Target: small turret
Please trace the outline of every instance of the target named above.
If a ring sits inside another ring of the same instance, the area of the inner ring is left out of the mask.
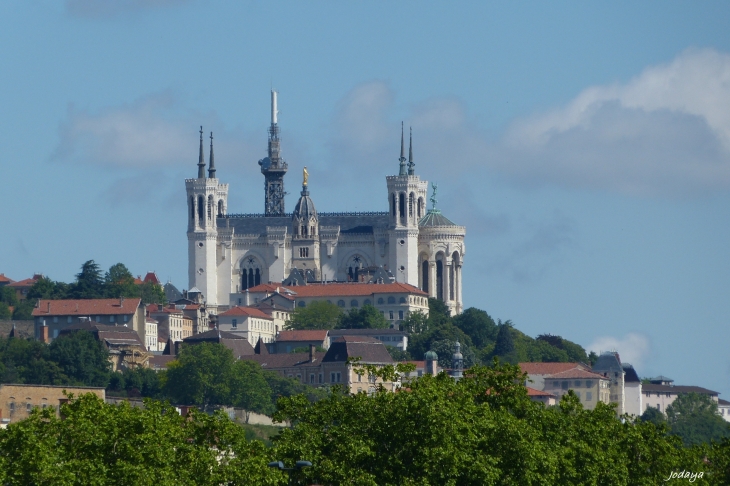
[[[403,176],[407,175],[406,164],[406,160],[404,150],[404,132],[403,123],[402,121],[401,140],[401,144],[399,162],[400,163],[399,168],[399,176]]]
[[[463,377],[463,356],[460,351],[460,344],[457,339],[454,348],[454,352],[452,362],[452,377],[457,380]]]
[[[212,179],[216,178],[216,171],[214,163],[213,139],[213,132],[211,132],[210,135],[210,163],[208,173],[209,173],[208,178]]]
[[[198,174],[198,179],[205,179],[205,165],[203,146],[203,128],[201,125],[200,130],[200,146],[199,151]]]

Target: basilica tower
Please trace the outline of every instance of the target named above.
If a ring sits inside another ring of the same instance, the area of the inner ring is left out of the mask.
[[[188,225],[187,234],[188,238],[189,270],[189,289],[196,287],[203,295],[209,307],[214,310],[217,306],[217,265],[218,261],[217,228],[217,218],[225,215],[227,211],[228,184],[221,184],[216,176],[213,147],[213,133],[210,134],[210,157],[207,178],[206,173],[203,142],[203,131],[201,126],[200,133],[200,142],[197,178],[185,180],[188,206]]]
[[[404,134],[402,125],[400,157],[399,162],[399,175],[386,177],[388,193],[389,211],[389,260],[391,264],[390,270],[398,282],[407,283],[417,287],[419,283],[418,258],[419,221],[425,213],[425,203],[428,185],[427,181],[421,181],[419,176],[415,175],[415,165],[413,154],[412,133],[409,139],[409,156],[407,165],[404,150]]]
[[[280,156],[280,145],[278,121],[277,96],[277,91],[271,90],[271,124],[269,128],[268,149],[268,156],[258,162],[261,167],[261,171],[265,178],[265,210],[264,212],[266,216],[283,216],[285,213],[285,204],[284,197],[286,193],[284,189],[284,177],[288,168],[286,163]]]

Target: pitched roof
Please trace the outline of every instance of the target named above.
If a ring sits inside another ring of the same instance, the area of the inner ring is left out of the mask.
[[[730,401],[729,401],[722,399],[718,399],[718,405],[723,406],[730,406]]]
[[[404,293],[415,294],[428,297],[427,293],[411,285],[403,283],[391,283],[377,284],[352,282],[350,283],[310,283],[306,285],[288,287],[280,286],[274,286],[270,284],[263,284],[249,289],[250,292],[272,292],[279,288],[281,294],[286,296],[286,292],[290,292],[293,297],[333,297],[370,296],[374,294],[399,293]]]
[[[13,283],[14,281],[5,276],[3,273],[0,273],[0,283]]]
[[[642,392],[646,393],[649,392],[668,392],[673,394],[688,393],[694,393],[712,395],[719,395],[719,392],[713,391],[702,387],[696,386],[666,385],[648,384],[642,384]]]
[[[299,367],[318,367],[327,353],[321,352],[314,352],[315,361],[310,361],[310,356],[308,351],[303,353],[260,354],[256,355],[243,356],[241,359],[252,360],[258,362],[263,368],[273,369]]]
[[[146,283],[151,283],[161,285],[161,283],[154,271],[148,271],[143,280]]]
[[[19,281],[18,281],[7,284],[8,287],[14,287],[19,288],[26,287],[30,287],[38,281],[42,276],[41,274],[37,274],[32,277]]]
[[[277,336],[277,342],[287,341],[285,342],[296,341],[323,341],[327,338],[328,332],[327,330],[286,330],[284,331],[280,331]]]
[[[167,369],[168,364],[172,361],[176,359],[176,356],[172,355],[154,355],[149,358],[149,364],[150,368],[155,369]]]
[[[622,366],[625,373],[624,379],[625,383],[637,382],[641,382],[641,381],[636,371],[631,364],[627,363],[622,363]]]
[[[239,335],[234,333],[214,329],[209,331],[188,337],[183,340],[183,343],[194,345],[203,342],[220,343],[232,350],[234,357],[241,359],[245,356],[256,354],[254,349],[245,337]]]
[[[41,317],[46,316],[80,316],[134,314],[139,306],[141,299],[137,298],[132,298],[128,299],[83,299],[61,300],[39,300],[39,305],[33,310],[32,315]]]
[[[419,227],[434,227],[451,226],[449,227],[459,226],[441,214],[440,210],[432,209],[427,212],[427,213],[418,223]]]
[[[343,362],[350,358],[361,358],[361,362],[366,363],[395,363],[385,345],[380,341],[364,336],[341,336],[334,341],[330,346],[323,360],[326,362]]]
[[[254,317],[266,319],[272,319],[269,315],[265,313],[258,309],[251,307],[240,306],[236,306],[218,315],[221,316],[241,316]]]
[[[136,331],[123,325],[116,326],[96,323],[92,321],[85,321],[68,326],[60,331],[60,335],[67,334],[79,331],[87,331],[92,333],[100,341],[104,341],[108,346],[113,345],[137,345],[145,348],[144,344]]]
[[[574,378],[583,379],[597,379],[608,380],[606,377],[600,374],[578,368],[572,369],[550,375],[545,376],[546,379],[576,379]]]
[[[576,368],[587,369],[587,366],[580,363],[574,363],[538,362],[525,362],[523,363],[519,363],[519,366],[523,372],[532,375],[548,375],[558,373]]]
[[[555,395],[551,393],[544,391],[538,390],[530,387],[526,387],[528,396],[540,396],[555,397]]]

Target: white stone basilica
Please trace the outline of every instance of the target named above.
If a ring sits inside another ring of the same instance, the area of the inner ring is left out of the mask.
[[[410,284],[445,302],[453,314],[462,312],[462,268],[465,251],[465,227],[455,224],[435,209],[435,184],[431,210],[426,211],[428,183],[415,174],[411,137],[408,161],[404,153],[404,139],[402,130],[399,175],[386,176],[387,192],[382,200],[388,210],[381,212],[318,212],[308,191],[308,175],[305,167],[302,191],[293,213],[286,213],[284,205],[284,179],[288,166],[280,156],[279,128],[277,118],[277,93],[272,90],[272,105],[267,157],[259,161],[265,180],[264,214],[229,214],[227,204],[228,186],[216,177],[212,134],[207,178],[204,156],[202,126],[200,133],[200,148],[197,179],[186,179],[188,214],[189,287],[200,290],[210,312],[226,309],[233,296],[262,283],[302,285],[313,282],[400,282]]]

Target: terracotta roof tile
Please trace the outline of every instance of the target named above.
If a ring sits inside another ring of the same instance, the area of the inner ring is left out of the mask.
[[[571,379],[575,378],[584,379],[600,379],[607,380],[609,379],[600,374],[578,368],[572,369],[550,375],[545,376],[546,379]]]
[[[223,313],[220,314],[220,316],[240,316],[245,315],[245,316],[262,318],[267,319],[271,319],[271,317],[267,314],[258,309],[251,307],[240,306],[236,306]]]
[[[555,397],[555,395],[551,393],[535,389],[530,387],[526,387],[528,396],[542,396]]]
[[[525,362],[523,363],[519,363],[522,372],[530,374],[541,375],[555,374],[575,368],[588,369],[587,367],[579,363],[530,362]]]
[[[327,338],[328,332],[327,330],[286,330],[284,331],[280,331],[277,336],[277,342],[287,341],[323,341]]]
[[[0,283],[13,283],[14,281],[5,276],[3,273],[0,273]]]
[[[147,272],[143,280],[146,283],[152,283],[160,285],[160,281],[158,277],[156,276],[155,272],[151,271],[153,272]]]
[[[63,300],[40,300],[40,304],[33,310],[32,315],[41,317],[46,316],[71,316],[78,315],[83,316],[133,314],[138,309],[140,302],[140,298],[134,299],[125,299],[120,303],[120,299],[85,299]]]
[[[19,281],[11,283],[6,286],[10,287],[31,287],[38,280],[43,276],[39,275],[34,275],[33,277]]]

